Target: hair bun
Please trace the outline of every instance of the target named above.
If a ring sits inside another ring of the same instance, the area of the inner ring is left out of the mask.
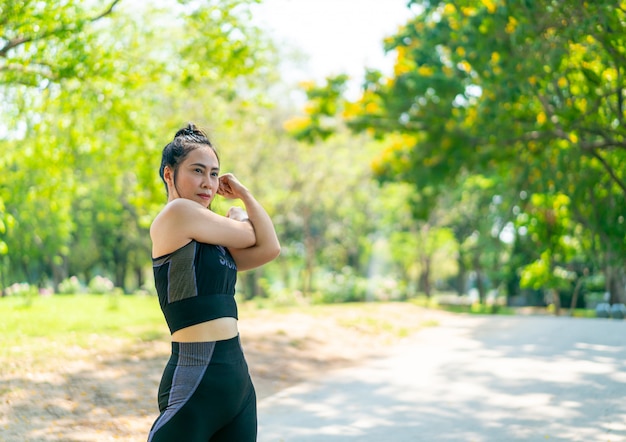
[[[181,129],[176,132],[175,138],[181,136],[185,136],[194,137],[199,135],[201,136],[205,135],[192,123],[188,123],[187,127]]]

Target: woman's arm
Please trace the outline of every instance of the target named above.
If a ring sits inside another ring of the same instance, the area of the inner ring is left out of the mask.
[[[227,246],[234,259],[239,271],[248,270],[260,266],[276,258],[280,252],[280,245],[271,219],[259,202],[255,199],[251,192],[238,182],[234,176],[229,173],[220,177],[220,187],[217,192],[227,198],[239,198],[244,204],[249,222],[242,222],[253,227],[256,240],[255,244],[249,247]]]
[[[248,223],[243,223],[215,213],[195,202],[184,198],[178,198],[168,203],[152,224],[150,231],[154,247],[154,256],[159,256],[176,250],[192,240],[210,244],[217,244],[229,248],[245,248],[253,246],[256,242],[254,228]]]

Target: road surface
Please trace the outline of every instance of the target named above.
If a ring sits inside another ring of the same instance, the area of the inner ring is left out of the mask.
[[[424,329],[385,355],[359,366],[321,374],[317,380],[289,388],[259,402],[259,442],[382,442],[447,441],[464,442],[545,441],[626,442],[626,321],[602,319],[577,319],[568,317],[451,315],[435,327]]]

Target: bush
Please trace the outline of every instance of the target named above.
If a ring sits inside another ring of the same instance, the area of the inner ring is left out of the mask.
[[[30,306],[33,300],[36,296],[38,294],[38,290],[36,286],[25,283],[15,283],[5,289],[6,296],[13,296],[23,298],[23,302],[25,306]]]
[[[367,280],[360,278],[356,275],[351,267],[344,267],[341,272],[326,272],[318,276],[316,283],[317,290],[312,296],[313,303],[332,303],[355,302],[364,301],[367,293]]]
[[[83,287],[79,280],[76,276],[71,276],[73,277],[67,278],[60,283],[57,292],[60,294],[78,294],[83,292]]]
[[[98,275],[91,279],[88,285],[88,291],[93,294],[107,294],[112,293],[115,288],[115,286],[113,282],[107,278]]]
[[[33,288],[27,283],[15,283],[5,289],[6,296],[25,296],[29,294]]]
[[[283,286],[282,284],[276,283],[272,283],[266,278],[259,278],[258,283],[263,292],[267,294],[267,297],[255,297],[254,300],[258,307],[262,308],[266,305],[273,306],[295,306],[303,303],[302,295],[299,291],[295,291]]]
[[[323,273],[317,278],[316,285],[316,291],[312,296],[313,303],[336,303],[353,302],[376,301],[394,301],[404,299],[406,291],[404,287],[398,283],[396,279],[389,277],[380,276],[368,278],[357,275],[352,267],[345,267],[339,272],[329,272]]]

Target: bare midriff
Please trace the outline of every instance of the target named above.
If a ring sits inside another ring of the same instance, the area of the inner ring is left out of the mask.
[[[237,319],[230,317],[223,317],[193,325],[176,331],[172,335],[172,341],[177,342],[205,342],[225,340],[238,336]]]

